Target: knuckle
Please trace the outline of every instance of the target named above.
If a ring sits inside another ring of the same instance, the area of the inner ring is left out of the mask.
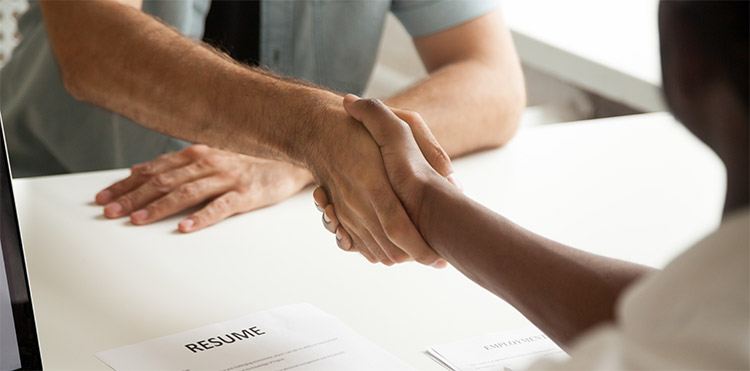
[[[198,197],[200,193],[200,187],[193,183],[189,183],[191,184],[186,184],[181,186],[177,189],[177,193],[181,199],[192,199]]]
[[[383,102],[379,99],[375,98],[367,98],[369,99],[364,99],[365,107],[366,109],[371,110],[377,110],[381,109],[385,106]]]
[[[150,163],[145,163],[140,165],[139,165],[133,169],[133,173],[138,175],[145,176],[149,176],[154,174],[155,173],[154,166]]]
[[[140,168],[144,166],[144,164],[142,163],[137,163],[139,164],[135,164],[130,167],[131,174],[136,174],[139,170]]]
[[[422,117],[418,112],[409,110],[403,110],[401,114],[403,120],[407,122],[408,123],[420,123],[424,122]]]
[[[216,214],[223,215],[229,212],[231,207],[231,201],[226,198],[219,198],[217,199],[211,203],[212,207],[210,208],[209,208],[212,213]]]
[[[172,176],[165,173],[161,173],[151,178],[150,182],[158,191],[163,192],[167,192],[173,188],[173,183],[174,179]]]
[[[134,202],[132,192],[131,194],[127,194],[118,199],[117,201],[121,206],[123,210],[132,210],[134,206]]]
[[[443,148],[438,145],[434,145],[431,149],[430,154],[428,154],[431,163],[435,164],[442,167],[448,167],[450,164],[450,159],[448,155]],[[446,169],[437,169],[440,170],[448,170]]]
[[[227,170],[220,173],[220,176],[222,180],[227,181],[231,181],[236,179],[240,179],[242,175],[241,171],[235,168],[232,169],[228,170]]]
[[[211,169],[216,167],[220,165],[222,160],[221,156],[215,155],[210,155],[202,158],[197,162],[197,166],[202,168]]]
[[[204,154],[209,150],[209,147],[205,145],[201,144],[197,144],[186,148],[182,150],[182,154],[192,158],[203,155]]]
[[[190,217],[194,222],[196,227],[197,226],[205,226],[208,222],[208,220],[210,216],[208,215],[203,211],[200,212],[195,214]]]
[[[248,184],[239,184],[234,188],[236,192],[240,195],[242,195],[243,199],[247,200],[251,199],[254,194],[254,188],[252,185]]]
[[[396,252],[396,253],[389,255],[390,259],[396,264],[400,264],[405,262],[409,260],[409,256],[406,254],[400,251]]]
[[[150,217],[153,218],[163,214],[168,206],[164,203],[160,202],[155,202],[146,206],[145,208],[148,212]]]

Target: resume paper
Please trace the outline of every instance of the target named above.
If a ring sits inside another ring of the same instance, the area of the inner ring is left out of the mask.
[[[454,371],[514,371],[525,370],[534,362],[543,358],[564,359],[568,357],[564,351],[536,327],[531,326],[527,328],[516,330],[485,335],[452,343],[428,347],[427,352],[430,357],[447,368]]]
[[[410,366],[362,337],[336,318],[309,304],[294,304],[246,316],[236,319],[98,353],[97,357],[116,370],[180,370],[254,371],[311,370],[414,370]]]

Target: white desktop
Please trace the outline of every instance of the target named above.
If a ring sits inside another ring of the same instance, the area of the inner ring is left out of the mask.
[[[108,369],[95,353],[236,318],[287,304],[307,302],[333,315],[367,339],[419,370],[439,370],[443,368],[424,354],[425,347],[480,335],[525,327],[530,323],[512,307],[450,268],[439,270],[411,263],[390,267],[369,264],[357,254],[339,251],[332,235],[323,229],[309,189],[281,204],[232,218],[195,234],[177,233],[178,216],[147,226],[132,226],[127,219],[107,220],[93,201],[96,192],[126,175],[128,170],[111,171],[17,180],[14,185],[27,257],[44,364],[49,369]],[[724,196],[724,169],[717,157],[666,112],[584,122],[560,124],[523,130],[507,147],[454,160],[455,169],[469,196],[535,232],[588,251],[660,267],[719,224]]]

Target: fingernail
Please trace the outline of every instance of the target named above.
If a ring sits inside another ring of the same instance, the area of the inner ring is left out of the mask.
[[[461,183],[456,176],[455,173],[451,173],[446,177],[448,181],[458,188],[459,190],[463,191],[464,189],[463,185]]]
[[[178,228],[183,231],[187,231],[191,230],[195,223],[192,219],[185,219],[178,224]]]
[[[324,220],[326,223],[330,223],[331,221],[332,220],[328,217],[326,212],[324,212],[323,215]]]
[[[111,193],[109,190],[103,190],[97,194],[95,198],[97,203],[102,204],[109,202],[112,198]]]
[[[439,259],[434,263],[430,266],[437,269],[441,269],[446,267],[448,262],[442,259]]]
[[[119,216],[122,210],[122,206],[117,202],[113,202],[108,204],[104,207],[104,215],[112,217]]]
[[[338,247],[345,251],[347,251],[351,249],[351,245],[347,246],[343,246],[343,236],[341,231],[339,230],[341,229],[337,229],[335,234],[336,238],[336,242]]]
[[[149,215],[148,211],[144,209],[135,212],[131,214],[131,219],[134,221],[139,222],[143,221],[147,219]]]

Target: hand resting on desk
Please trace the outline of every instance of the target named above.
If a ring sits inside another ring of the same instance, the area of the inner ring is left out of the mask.
[[[178,224],[179,231],[186,233],[196,231],[219,222],[233,215],[250,211],[275,204],[297,193],[313,180],[312,175],[306,170],[281,161],[268,160],[224,151],[201,145],[194,145],[181,151],[162,155],[151,161],[133,166],[130,176],[111,185],[96,195],[96,202],[104,207],[104,215],[108,218],[117,218],[129,215],[132,223],[136,225],[149,224],[206,201],[210,202]]]

